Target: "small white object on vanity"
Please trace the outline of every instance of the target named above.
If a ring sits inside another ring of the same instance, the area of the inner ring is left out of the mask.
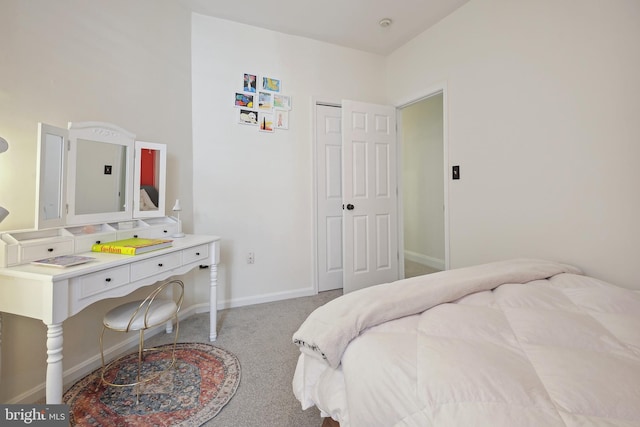
[[[50,404],[61,403],[63,390],[63,321],[97,301],[127,295],[139,288],[186,273],[195,268],[208,268],[210,284],[210,341],[216,340],[217,265],[219,261],[219,237],[210,235],[188,235],[174,240],[171,247],[133,256],[91,252],[91,245],[133,237],[170,239],[179,231],[179,221],[165,215],[166,145],[135,141],[135,135],[113,124],[97,122],[72,123],[66,130],[40,123],[38,135],[38,171],[35,228],[0,233],[0,311],[42,320],[47,325],[47,344],[46,402]],[[30,264],[38,259],[71,254],[95,257],[94,261],[65,268],[52,267]]]

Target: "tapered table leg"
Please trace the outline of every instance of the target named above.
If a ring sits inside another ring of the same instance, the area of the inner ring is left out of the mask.
[[[217,266],[214,261],[210,267],[210,333],[209,337],[210,341],[215,341],[217,337]]]
[[[63,332],[62,323],[47,325],[47,360],[46,383],[46,404],[58,404],[62,403],[63,385]]]

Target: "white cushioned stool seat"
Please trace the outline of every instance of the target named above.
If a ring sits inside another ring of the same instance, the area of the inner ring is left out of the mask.
[[[163,299],[159,300],[156,299],[148,305],[148,312],[144,306],[137,312],[133,320],[130,324],[132,314],[143,302],[143,300],[134,301],[116,307],[107,313],[104,317],[103,322],[106,327],[115,330],[123,330],[128,329],[133,331],[155,326],[163,323],[172,318],[177,309],[177,304],[172,300]],[[147,324],[145,325],[145,314]]]

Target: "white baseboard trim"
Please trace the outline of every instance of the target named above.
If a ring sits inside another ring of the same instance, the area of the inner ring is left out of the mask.
[[[433,257],[406,250],[405,249],[404,254],[405,259],[433,268],[441,270],[445,270],[445,262],[444,260]]]
[[[218,310],[290,299],[315,295],[318,293],[311,287],[292,291],[278,292],[256,296],[218,301],[217,306]],[[64,390],[83,377],[101,366],[101,358],[99,352],[85,361],[63,371],[63,378]],[[42,383],[9,400],[7,404],[26,404],[40,401],[45,398],[46,390],[46,384]],[[120,355],[135,348],[138,342],[138,334],[132,334],[132,336],[104,350],[105,360],[111,360]],[[208,302],[194,305],[187,308],[182,308],[179,316],[181,322],[196,314],[205,313],[210,311]],[[145,334],[146,339],[165,331],[164,325],[149,329]]]
[[[218,310],[245,306],[290,299],[309,296],[316,295],[317,291],[312,287],[299,289],[291,291],[286,291],[260,295],[241,298],[234,298],[221,301],[218,301],[217,306]]]

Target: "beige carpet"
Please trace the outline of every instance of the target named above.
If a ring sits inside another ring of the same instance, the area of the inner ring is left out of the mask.
[[[203,425],[209,427],[271,427],[321,427],[322,421],[319,412],[315,407],[302,411],[300,404],[293,395],[291,384],[299,352],[291,339],[293,334],[308,315],[317,307],[341,295],[342,290],[321,293],[315,296],[224,310],[218,312],[218,340],[213,344],[228,350],[236,355],[242,369],[242,380],[232,400],[211,420]],[[193,316],[180,323],[180,342],[208,342],[208,313]],[[170,342],[172,336],[162,333],[148,340],[148,345],[156,345]]]
[[[413,277],[426,274],[429,274],[440,271],[440,270],[431,267],[415,262],[405,259],[405,278]]]

